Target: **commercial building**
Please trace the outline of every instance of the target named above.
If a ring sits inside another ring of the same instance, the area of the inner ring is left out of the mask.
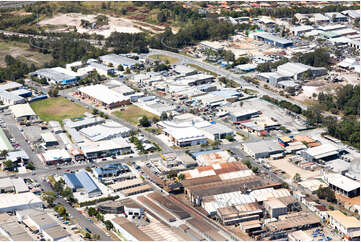
[[[205,84],[209,83],[214,82],[215,78],[213,75],[201,74],[197,74],[195,75],[187,76],[187,77],[177,80],[178,85],[179,84],[191,86],[196,86]]]
[[[208,142],[206,136],[201,131],[194,127],[178,128],[166,127],[168,128],[163,129],[163,131],[170,139],[174,144],[180,147],[182,147],[198,145],[206,144]]]
[[[27,209],[16,213],[18,221],[26,225],[31,230],[34,232],[38,231],[38,232],[43,234],[46,239],[50,241],[58,241],[71,235],[62,227],[51,217],[47,213],[37,210],[31,209]]]
[[[87,158],[95,158],[112,156],[117,155],[127,154],[132,152],[130,144],[125,140],[122,138],[114,138],[116,139],[100,141],[94,143],[88,144],[89,143],[81,144],[80,143],[80,147],[84,154]]]
[[[291,27],[291,31],[294,35],[298,36],[303,35],[303,34],[311,31],[315,29],[312,26],[308,25],[299,25],[301,26],[296,26],[292,28]]]
[[[360,183],[347,177],[340,174],[326,173],[326,171],[323,175],[323,180],[336,192],[340,194],[350,198],[359,196],[360,194]]]
[[[100,117],[94,116],[96,117],[85,117],[79,118],[79,120],[64,119],[63,122],[64,126],[66,130],[70,129],[74,129],[78,131],[81,129],[97,125],[105,123],[105,119]]]
[[[120,233],[124,236],[126,240],[131,241],[152,241],[152,238],[150,237],[136,226],[136,225],[125,218],[119,216],[111,220],[112,223],[114,227],[114,230]]]
[[[314,215],[315,214],[304,212],[297,212],[295,213],[279,216],[278,221],[275,222],[271,222],[265,225],[265,226],[269,231],[274,232],[286,231],[294,229],[299,229],[300,230],[305,229],[309,229],[311,228],[320,226],[321,222],[319,218]]]
[[[74,191],[83,191],[87,192],[88,197],[90,198],[102,195],[102,193],[100,189],[86,171],[82,170],[81,171],[74,173],[64,173],[63,177],[66,184],[66,185]]]
[[[124,69],[128,67],[131,68],[133,68],[137,62],[136,60],[126,57],[114,54],[107,54],[109,55],[100,56],[99,58],[104,64],[108,65],[112,64],[116,69],[119,65],[123,66]]]
[[[277,198],[273,198],[266,201],[264,201],[264,206],[266,211],[267,211],[271,218],[277,218],[282,215],[287,214],[287,206],[279,200]]]
[[[0,216],[0,228],[1,240],[6,241],[4,240],[15,241],[33,241],[32,237],[28,234],[24,227],[19,224],[15,216],[10,216],[6,213],[1,213]]]
[[[130,98],[112,90],[108,88],[108,87],[101,84],[97,84],[99,85],[88,86],[79,88],[80,95],[84,98],[88,98],[93,101],[105,107],[110,109],[124,105],[129,105],[130,103]]]
[[[104,179],[102,178],[115,177],[119,175],[129,172],[130,172],[130,170],[128,166],[124,164],[120,163],[115,163],[113,164],[108,164],[102,167],[98,167],[94,169],[93,168],[93,173],[96,178],[100,180]]]
[[[1,90],[0,91],[0,99],[4,104],[13,105],[18,104],[22,104],[26,102],[26,100],[22,97],[13,93]]]
[[[130,129],[116,122],[111,120],[108,120],[104,123],[85,128],[79,130],[79,133],[84,136],[88,139],[94,142],[105,140],[109,140],[115,138],[121,137],[124,138],[129,136]]]
[[[250,118],[257,117],[259,115],[259,111],[253,110],[241,110],[243,111],[236,112],[232,112],[230,115],[230,120],[235,123],[236,122],[247,120],[252,119]]]
[[[222,124],[218,123],[214,123],[214,124],[207,122],[204,123],[206,124],[198,128],[201,130],[207,138],[213,141],[224,139],[227,137],[233,137],[234,135],[234,131],[230,128]]]
[[[124,190],[135,187],[140,186],[144,184],[144,181],[142,179],[138,178],[136,179],[134,179],[117,182],[114,183],[109,185],[108,187],[114,192],[116,192]]]
[[[295,63],[289,62],[284,64],[277,67],[277,72],[282,75],[287,77],[292,78],[295,80],[299,80],[302,76],[302,74],[310,70],[313,78],[327,74],[327,69],[323,67],[314,67],[302,64],[303,63]]]
[[[72,84],[78,81],[78,77],[69,75],[68,73],[61,72],[59,68],[43,68],[45,69],[40,69],[32,73],[30,73],[30,75],[35,76],[39,78],[44,78],[49,82],[55,84],[59,84],[63,85]]]
[[[193,153],[192,154],[193,158],[194,156],[199,166],[209,166],[216,163],[221,163],[232,162],[236,161],[229,153],[228,151],[222,150],[213,150],[209,151],[204,151]]]
[[[255,159],[262,158],[266,158],[270,156],[270,155],[283,153],[284,151],[280,145],[272,140],[266,140],[262,141],[248,143],[244,143],[243,146],[242,146],[245,152]]]
[[[197,72],[197,70],[191,67],[183,65],[177,65],[174,67],[174,71],[181,76],[188,76],[195,75]]]
[[[58,141],[53,133],[49,132],[45,132],[47,133],[42,133],[41,136],[42,141],[43,141],[46,146],[54,146],[59,144]]]
[[[43,153],[40,154],[40,156],[43,161],[46,165],[55,165],[59,163],[69,162],[72,159],[70,155],[66,149],[54,149],[52,150],[48,150]]]
[[[323,14],[331,20],[331,22],[335,23],[342,22],[347,22],[348,20],[347,16],[344,15],[338,12],[326,12],[328,13]]]
[[[38,196],[31,192],[26,192],[22,193],[6,193],[0,194],[0,211],[1,213],[6,212],[11,212],[26,209],[33,208],[31,209],[39,208],[43,207],[43,203],[39,196]]]
[[[20,193],[29,192],[29,189],[22,178],[2,178],[4,179],[0,179],[0,193],[13,192]]]
[[[358,237],[356,236],[357,234],[359,239],[360,235],[360,221],[356,219],[356,218],[352,216],[348,216],[344,214],[338,210],[333,210],[335,211],[328,211],[326,212],[329,220],[329,224],[335,229],[336,229],[346,236],[344,237],[349,240],[354,240],[354,237]]]
[[[4,150],[9,151],[15,150],[14,149],[5,133],[3,129],[1,127],[0,130],[0,150]]]
[[[10,151],[7,153],[6,160],[9,160],[13,162],[18,163],[26,164],[29,160],[30,159],[28,155],[24,150],[20,149],[18,150]]]
[[[113,75],[115,71],[115,68],[106,66],[106,65],[94,62],[91,62],[88,67],[87,66],[85,72],[92,71],[96,71],[98,74],[106,76],[109,75]],[[80,70],[77,71],[80,72]]]
[[[31,107],[28,103],[24,104],[19,104],[11,106],[9,108],[11,111],[14,117],[17,121],[34,120],[35,120],[38,118],[37,116]]]
[[[285,48],[293,46],[293,42],[284,38],[276,36],[270,33],[264,32],[258,32],[253,34],[253,38],[256,40],[265,42],[271,45],[278,47]]]
[[[306,159],[308,161],[312,162],[327,161],[338,158],[340,151],[340,150],[337,146],[330,144],[325,144],[315,147],[309,148],[300,152],[300,155]]]

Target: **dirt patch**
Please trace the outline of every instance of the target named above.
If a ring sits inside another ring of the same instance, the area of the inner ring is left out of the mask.
[[[88,28],[81,27],[81,20],[86,20],[90,22],[96,22],[95,18],[98,15],[85,15],[78,13],[69,13],[67,14],[63,14],[57,15],[51,18],[45,19],[39,22],[40,26],[45,26],[49,27],[49,31],[60,31],[65,32],[69,31],[69,28],[76,27],[79,33],[96,34],[102,35],[105,37],[109,37],[112,32],[129,33],[137,33],[142,32],[141,27],[146,30],[157,32],[165,29],[157,26],[141,22],[138,22],[145,19],[145,15],[139,16],[132,16],[133,20],[126,18],[120,18],[109,16],[107,16],[109,21],[108,25],[100,26],[102,27],[92,29]]]

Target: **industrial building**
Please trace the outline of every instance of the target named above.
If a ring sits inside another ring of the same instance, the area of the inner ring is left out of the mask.
[[[344,214],[338,210],[333,210],[335,211],[328,211],[326,212],[329,220],[329,224],[330,224],[332,228],[336,229],[342,233],[348,241],[349,240],[356,240],[360,238],[360,221],[356,219],[356,218],[352,216],[348,216]]]
[[[120,233],[124,236],[126,240],[133,241],[152,241],[152,238],[150,237],[136,226],[136,225],[125,218],[120,216],[117,217],[111,220],[112,223],[114,227],[114,230]]]
[[[284,151],[280,145],[272,140],[265,140],[256,142],[248,143],[244,143],[243,146],[242,146],[245,152],[255,159],[262,158],[266,158],[270,156],[271,155],[283,153]]]
[[[264,32],[258,32],[253,34],[253,38],[256,40],[265,42],[271,45],[278,47],[285,48],[293,46],[293,42],[290,40],[285,39],[281,37],[276,36],[270,33]]]
[[[130,104],[130,98],[112,90],[108,88],[108,87],[101,84],[97,84],[99,85],[94,85],[90,86],[82,87],[78,89],[83,99],[84,98],[88,98],[93,101],[109,109],[115,108],[121,106]]]
[[[51,150],[47,150],[43,153],[40,154],[40,156],[43,161],[46,165],[55,165],[57,164],[71,161],[72,158],[66,149],[55,149]]]
[[[49,132],[45,132],[47,133],[42,133],[41,136],[42,141],[44,142],[45,146],[55,146],[59,144],[58,141],[53,133]]]
[[[220,208],[217,209],[217,213],[216,216],[221,220],[222,224],[227,226],[229,225],[238,224],[247,221],[258,220],[263,213],[263,210],[261,206],[254,202],[255,203],[248,203],[240,205],[236,205]]]
[[[38,118],[37,116],[31,107],[28,103],[24,103],[26,104],[19,104],[11,106],[9,108],[12,113],[14,117],[17,121],[33,120],[37,120]]]
[[[173,69],[175,72],[181,76],[188,76],[195,75],[197,72],[197,70],[191,67],[183,65],[175,65],[175,67]]]
[[[70,73],[64,73],[66,70],[66,72],[71,72],[65,69],[64,68],[65,71],[61,71],[61,69],[57,68],[43,68],[45,69],[40,69],[34,72],[30,73],[31,76],[35,76],[39,78],[45,78],[47,81],[56,85],[57,84],[63,85],[72,84],[78,81],[78,77],[70,75],[68,74]]]
[[[122,138],[117,138],[115,139],[109,140],[99,141],[95,143],[87,144],[80,144],[80,147],[86,157],[90,159],[102,157],[106,157],[111,156],[126,154],[132,152],[130,144],[125,140]]]
[[[113,75],[115,72],[115,68],[106,66],[106,65],[94,62],[91,62],[88,67],[84,67],[87,69],[85,70],[86,72],[91,71],[96,71],[98,74],[106,76],[109,75]],[[78,72],[82,71],[79,68]]]
[[[111,65],[116,68],[120,65],[122,65],[124,69],[128,68],[126,67],[133,68],[137,62],[136,60],[126,57],[114,54],[107,54],[109,55],[100,56],[99,58],[104,64],[108,65],[112,64]]]
[[[327,161],[332,160],[338,158],[339,154],[340,154],[340,150],[337,146],[330,144],[323,144],[319,146],[306,149],[307,150],[300,151],[300,155],[306,159],[307,161],[314,162]]]
[[[311,213],[301,212],[298,212],[294,213],[280,216],[276,222],[271,222],[265,225],[267,229],[271,232],[275,232],[286,231],[296,229],[309,229],[311,228],[320,226],[321,222],[319,218],[315,215]]]
[[[14,93],[2,90],[0,90],[0,100],[5,104],[11,105],[22,104],[26,102],[26,100],[21,96]]]
[[[303,35],[303,34],[311,31],[315,29],[312,26],[308,25],[299,25],[301,26],[296,26],[292,28],[291,27],[291,31],[294,35],[298,36]]]
[[[124,164],[120,163],[116,163],[112,164],[106,164],[105,166],[101,167],[94,168],[93,171],[94,176],[98,179],[101,180],[104,178],[115,177],[121,174],[125,173],[130,172],[130,170],[128,166]]]
[[[197,75],[193,75],[185,77],[181,79],[177,80],[177,84],[181,84],[187,86],[185,85],[192,86],[196,86],[205,84],[209,83],[214,82],[215,78],[213,75],[201,74],[195,74]]]
[[[271,218],[277,218],[282,215],[287,214],[288,211],[287,206],[278,199],[277,198],[274,198],[264,201],[264,206],[266,211],[267,211]]]
[[[360,195],[360,183],[347,177],[340,174],[326,173],[326,171],[323,175],[323,180],[336,192],[344,196],[352,198],[352,197],[356,197]]]
[[[96,117],[85,117],[79,118],[79,120],[64,119],[63,122],[65,128],[68,129],[74,129],[78,131],[81,129],[97,125],[102,124],[105,122],[105,119],[100,117],[94,116]]]
[[[4,129],[0,128],[0,150],[4,150],[9,151],[15,150],[14,149],[9,140],[7,136],[3,130]]]
[[[295,63],[289,62],[284,64],[277,67],[277,73],[282,74],[280,75],[286,76],[295,80],[299,80],[300,79],[302,74],[310,70],[312,72],[312,76],[313,78],[327,74],[327,69],[323,67],[314,67],[302,64],[303,63]]]
[[[108,80],[110,81],[106,81],[104,84],[111,89],[125,96],[129,96],[130,95],[135,94],[136,91],[131,88],[122,82],[115,80]]]
[[[109,185],[108,187],[114,192],[116,192],[124,190],[135,187],[140,186],[144,184],[144,181],[142,179],[138,178],[136,179],[134,179],[117,182],[114,183]]]
[[[240,121],[248,120],[259,115],[259,111],[253,110],[241,110],[243,111],[236,112],[232,112],[230,115],[230,120],[234,123],[236,123]]]
[[[236,161],[235,158],[230,155],[228,151],[222,150],[212,150],[208,151],[204,151],[193,153],[192,154],[193,158],[194,156],[199,166],[209,166],[213,164],[218,163],[234,162]]]
[[[206,144],[208,142],[206,136],[201,131],[194,127],[178,128],[174,128],[168,127],[164,129],[163,130],[163,131],[170,139],[174,144],[180,147],[182,147],[198,145]]]
[[[66,184],[66,185],[74,191],[85,191],[87,194],[89,198],[91,198],[102,195],[102,193],[100,189],[89,175],[85,170],[81,170],[81,171],[74,173],[64,173],[63,177]]]
[[[85,128],[79,130],[79,133],[88,139],[94,142],[105,140],[108,140],[119,137],[124,138],[129,136],[130,129],[116,122],[111,120],[108,120],[104,122],[104,123]]]
[[[0,216],[0,230],[1,240],[6,241],[4,240],[13,241],[30,241],[34,240],[32,238],[25,229],[24,227],[19,224],[16,217],[14,216],[10,216],[6,213],[1,213]]]
[[[28,187],[22,178],[3,178],[1,179],[0,180],[0,193],[14,192],[19,193],[29,192],[29,188]]]
[[[7,212],[11,212],[20,210],[29,209],[31,208],[34,209],[43,207],[43,203],[40,197],[31,192],[26,192],[22,193],[4,193],[0,194],[0,213]]]
[[[233,137],[234,135],[234,131],[230,128],[220,123],[214,123],[204,122],[204,125],[200,126],[199,129],[199,130],[203,132],[206,137],[207,138],[213,141],[224,139],[227,137]]]

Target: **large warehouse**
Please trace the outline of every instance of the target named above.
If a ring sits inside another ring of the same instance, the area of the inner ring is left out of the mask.
[[[79,88],[79,92],[80,92],[82,97],[88,98],[93,101],[97,102],[105,107],[110,109],[118,107],[124,105],[129,105],[130,103],[130,98],[112,90],[105,86],[100,84],[96,85],[90,86],[87,86]]]
[[[19,104],[11,106],[9,108],[17,121],[32,120],[38,119],[37,118],[37,116],[31,107],[28,103],[24,103],[26,104]]]
[[[253,33],[253,38],[256,40],[262,41],[278,47],[284,48],[293,46],[293,42],[289,40],[276,36],[270,33],[264,32],[258,32],[254,34]]]
[[[116,68],[120,65],[122,65],[124,69],[125,68],[129,67],[130,68],[134,67],[137,62],[136,60],[126,57],[114,54],[107,54],[109,55],[100,56],[99,58],[103,63],[107,65],[111,64]]]
[[[360,195],[360,183],[347,177],[340,174],[326,173],[323,176],[323,180],[334,190],[338,193],[348,197],[355,197]]]
[[[280,144],[271,140],[263,140],[265,141],[261,141],[250,143],[244,143],[243,146],[244,151],[248,154],[255,159],[269,157],[270,155],[282,153],[284,152]]]
[[[65,182],[68,187],[75,191],[85,190],[87,193],[89,198],[90,198],[102,195],[102,193],[98,186],[96,184],[86,171],[82,170],[81,171],[74,173],[64,173],[63,177]]]
[[[20,193],[16,194],[12,193],[6,193],[0,194],[0,213],[26,209],[33,208],[39,208],[43,206],[43,203],[39,196],[38,196],[31,192],[26,192],[24,193]]]
[[[338,158],[340,152],[339,148],[333,145],[329,144],[324,144],[319,146],[306,149],[306,150],[300,152],[301,156],[305,158],[307,160],[311,162],[317,162],[321,160],[324,161],[328,161],[333,159]]]
[[[69,71],[63,68],[43,68],[45,69],[40,69],[30,74],[39,78],[44,78],[49,82],[53,83],[54,84],[59,84],[63,85],[70,84],[77,82],[78,79],[79,78],[73,75],[69,75]]]

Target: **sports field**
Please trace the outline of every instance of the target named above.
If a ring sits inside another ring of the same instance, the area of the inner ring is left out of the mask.
[[[78,104],[72,102],[68,100],[63,97],[57,97],[55,98],[50,98],[42,100],[32,102],[30,104],[35,113],[39,116],[41,120],[45,121],[49,121],[53,120],[62,122],[61,121],[65,119],[70,118],[82,117],[84,112],[88,111],[87,109]]]

